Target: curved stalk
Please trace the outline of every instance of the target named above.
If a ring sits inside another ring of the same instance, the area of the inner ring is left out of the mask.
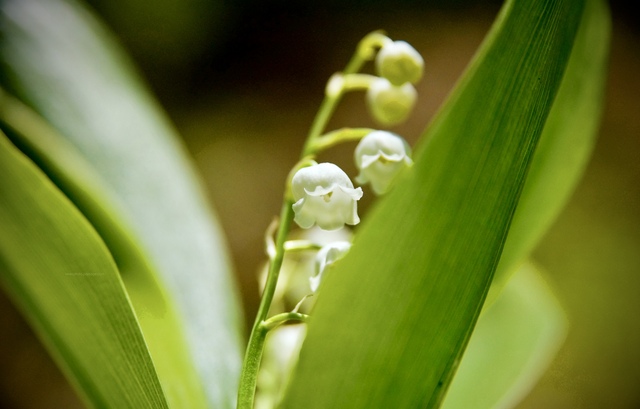
[[[238,409],[253,409],[256,383],[268,328],[262,325],[266,320],[276,288],[277,282],[285,251],[284,246],[293,218],[292,200],[285,199],[281,210],[280,221],[275,243],[275,254],[270,264],[267,280],[254,324],[252,329],[244,359],[240,380],[237,405]]]
[[[291,173],[285,183],[284,202],[281,210],[279,227],[274,245],[267,239],[267,248],[270,259],[269,272],[255,322],[254,322],[246,351],[241,374],[237,405],[237,409],[253,409],[257,376],[262,358],[266,336],[268,331],[289,320],[306,321],[307,316],[294,311],[266,319],[274,296],[285,251],[285,244],[294,216],[290,185]],[[373,58],[377,49],[390,40],[380,32],[372,32],[359,43],[357,51],[341,74],[337,74],[330,80],[322,103],[312,124],[303,149],[300,162],[294,167],[292,173],[298,168],[308,165],[319,151],[334,145],[341,141],[358,139],[369,133],[368,129],[350,129],[346,128],[321,136],[345,91],[365,89],[374,77],[357,73],[363,64]]]

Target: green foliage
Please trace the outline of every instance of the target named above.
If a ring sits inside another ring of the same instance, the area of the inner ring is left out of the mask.
[[[583,21],[575,40],[571,56],[560,87],[536,149],[500,261],[489,296],[489,302],[496,296],[511,274],[533,249],[565,204],[582,174],[591,153],[598,132],[606,80],[608,61],[610,18],[606,4],[601,1],[587,1]]]
[[[579,23],[606,27],[606,21],[592,17],[601,7],[589,7],[584,15],[582,1],[553,1],[539,2],[511,1],[506,4],[477,56],[454,92],[424,136],[416,152],[414,169],[367,217],[357,234],[351,251],[325,283],[309,324],[308,332],[284,407],[408,407],[437,407],[442,400],[470,336],[491,282],[534,151],[555,100],[561,80],[572,82],[579,71],[573,69],[563,78]],[[601,85],[603,52],[592,55],[597,66],[581,83],[596,82],[596,91]],[[578,151],[589,150],[593,129],[577,136]],[[565,111],[577,95],[568,91],[568,96],[558,100],[554,110]],[[592,92],[590,106],[599,107],[599,92]],[[568,138],[571,132],[556,132],[555,138]],[[593,113],[586,108],[582,115]],[[556,114],[557,121],[566,115]]]
[[[3,286],[26,315],[57,361],[84,397],[95,408],[165,408],[167,405],[139,326],[114,262],[99,236],[83,216],[75,207],[30,160],[11,145],[4,135],[0,134],[0,211],[0,277]]]
[[[191,365],[187,347],[182,334],[182,326],[176,314],[173,303],[158,280],[143,253],[103,192],[104,183],[95,173],[92,167],[62,138],[35,114],[10,96],[0,94],[0,118],[6,125],[15,144],[30,155],[37,163],[86,216],[109,248],[135,310],[166,396],[171,406],[205,407],[205,403],[197,376]],[[185,386],[188,392],[184,394]]]
[[[508,0],[460,83],[415,148],[415,165],[359,226],[352,249],[325,281],[309,323],[308,336],[284,401],[284,408],[320,408],[509,407],[530,387],[558,346],[564,332],[563,314],[535,271],[529,264],[512,277],[562,207],[581,173],[593,145],[601,107],[608,43],[609,20],[605,3],[600,0]],[[0,97],[0,159],[0,283],[24,313],[61,367],[90,406],[107,408],[182,407],[233,407],[240,368],[240,315],[225,246],[184,149],[167,120],[137,78],[128,61],[101,25],[73,0],[6,0],[0,4],[2,85],[18,98],[1,91]]]
[[[2,2],[3,39],[1,52],[8,86],[33,108],[50,126],[10,98],[3,96],[3,128],[9,130],[15,143],[28,152],[92,223],[115,258],[139,318],[167,399],[176,407],[232,407],[241,358],[240,319],[237,296],[231,280],[227,254],[216,223],[206,205],[199,182],[174,131],[131,69],[130,64],[101,25],[73,1],[17,0]],[[121,378],[135,382],[125,367],[121,367]]]
[[[480,317],[464,353],[462,360],[443,403],[442,409],[491,408],[510,408],[515,406],[535,383],[555,354],[567,331],[566,321],[560,305],[546,285],[536,267],[526,263],[508,282],[495,303],[488,306]]]

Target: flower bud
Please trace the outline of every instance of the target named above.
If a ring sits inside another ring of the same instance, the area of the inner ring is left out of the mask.
[[[388,191],[395,177],[404,169],[412,165],[411,154],[411,150],[407,142],[402,138],[395,134],[385,131],[374,131],[365,136],[359,143],[355,150],[355,161],[360,173],[355,180],[361,184],[370,183],[374,192],[379,195]]]
[[[386,44],[382,47],[376,57],[376,67],[378,74],[387,79],[393,84],[398,86],[408,82],[415,84],[421,79],[423,73],[424,61],[418,52],[410,45],[403,41],[394,41]]]
[[[337,241],[324,246],[317,253],[315,261],[315,275],[310,278],[310,287],[312,292],[316,292],[326,268],[343,257],[349,250],[351,246],[351,243],[347,241]]]
[[[417,92],[411,83],[406,83],[401,86],[394,86],[386,78],[376,78],[371,84],[367,92],[367,105],[373,118],[382,124],[391,126],[402,122],[409,116],[415,104],[417,97]]]
[[[295,215],[294,220],[302,228],[307,229],[316,224],[323,230],[336,230],[347,224],[354,225],[359,223],[359,218],[357,214],[357,202],[362,196],[362,188],[354,189],[353,185],[346,173],[337,166],[330,163],[322,163],[302,168],[296,172],[292,179],[292,194],[295,201],[293,208]]]

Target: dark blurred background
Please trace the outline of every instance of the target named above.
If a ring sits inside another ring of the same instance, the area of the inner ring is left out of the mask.
[[[134,60],[144,78],[180,132],[201,173],[230,245],[248,322],[253,319],[258,300],[256,272],[264,257],[262,233],[280,207],[283,180],[297,156],[321,98],[327,77],[344,66],[361,36],[375,29],[385,29],[392,38],[409,41],[426,59],[425,77],[419,85],[419,105],[409,122],[394,129],[413,144],[453,85],[493,22],[501,1],[422,1],[400,0],[307,2],[290,0],[270,1],[155,0],[88,0],[88,5],[105,21]],[[613,27],[609,80],[600,137],[589,166],[571,201],[533,256],[548,272],[548,280],[565,307],[571,323],[569,336],[552,366],[520,408],[640,408],[640,20],[632,2],[612,1]],[[4,295],[0,293],[0,408],[75,408],[81,405],[31,332]],[[349,95],[339,109],[331,126],[374,126],[366,114],[361,95]],[[351,145],[330,151],[331,159],[352,173]],[[366,213],[367,201],[360,210]]]

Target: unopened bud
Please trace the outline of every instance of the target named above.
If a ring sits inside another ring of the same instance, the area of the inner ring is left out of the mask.
[[[376,57],[376,67],[379,75],[387,79],[393,84],[398,86],[408,82],[414,84],[418,82],[421,78],[423,73],[424,61],[418,52],[410,45],[403,41],[394,41],[386,44],[382,47]]]
[[[394,86],[386,78],[377,78],[370,86],[367,92],[367,104],[372,117],[384,125],[395,125],[402,122],[408,117],[412,110],[417,99],[417,92],[411,83],[406,83],[401,86]]]

